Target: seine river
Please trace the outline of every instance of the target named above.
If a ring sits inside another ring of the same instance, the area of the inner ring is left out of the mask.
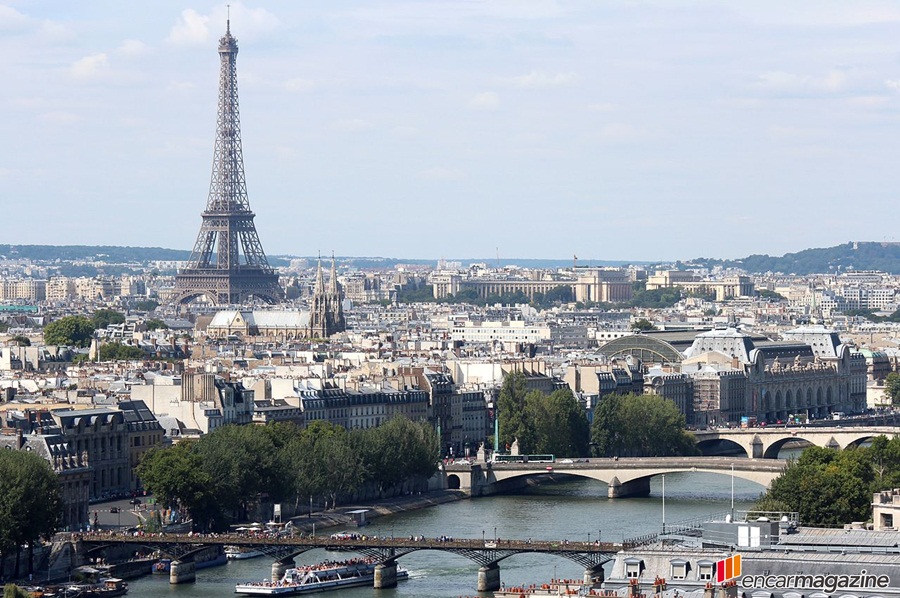
[[[603,540],[618,542],[623,539],[660,531],[663,519],[662,478],[656,477],[651,486],[651,495],[645,498],[607,499],[605,484],[588,480],[545,485],[518,495],[489,497],[457,502],[374,520],[364,529],[366,534],[405,536],[416,535],[478,538],[484,537],[550,539],[595,540],[600,533]],[[421,551],[402,557],[398,563],[410,571],[410,578],[395,589],[377,591],[366,587],[351,588],[317,595],[354,598],[439,597],[475,596],[478,565],[461,556],[435,551]],[[186,598],[234,595],[234,584],[245,581],[259,581],[270,576],[271,560],[262,557],[198,571],[195,584],[169,585],[167,576],[149,576],[130,582],[129,597],[136,598],[166,596]],[[726,475],[682,473],[665,475],[665,521],[671,523],[728,511],[731,506],[731,478]],[[582,578],[583,569],[567,559],[524,554],[506,559],[500,563],[502,581],[508,585],[544,582],[552,577]],[[735,510],[748,510],[762,491],[761,486],[735,478]],[[331,553],[316,549],[297,558],[299,565],[323,560],[348,558],[348,553]]]

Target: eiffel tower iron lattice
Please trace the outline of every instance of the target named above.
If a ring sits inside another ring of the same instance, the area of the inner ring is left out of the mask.
[[[244,170],[240,128],[236,64],[238,49],[237,40],[231,35],[229,19],[225,35],[219,40],[220,72],[216,139],[210,188],[206,208],[202,215],[202,225],[187,266],[176,275],[173,303],[184,304],[203,296],[216,305],[239,304],[254,298],[273,304],[283,300],[283,291],[278,282],[278,276],[270,266],[263,250],[254,223],[254,213],[250,210]]]

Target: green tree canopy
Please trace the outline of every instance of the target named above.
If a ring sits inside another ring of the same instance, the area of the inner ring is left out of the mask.
[[[87,347],[90,343],[95,327],[91,320],[83,316],[67,316],[48,324],[44,328],[44,343],[48,345]]]
[[[185,440],[171,447],[153,448],[144,455],[138,468],[138,473],[146,489],[155,495],[160,503],[186,510],[198,529],[211,529],[221,517],[221,508],[216,495],[217,489],[210,474],[203,468],[203,461],[197,450],[198,441]]]
[[[531,392],[526,395],[526,417],[531,423],[530,428],[533,432],[533,446],[527,447],[530,454],[550,454],[576,457],[589,455],[590,429],[584,409],[568,387],[554,391],[549,396],[539,392]]]
[[[91,319],[95,329],[104,329],[110,324],[120,324],[125,322],[125,316],[121,313],[115,310],[103,308],[105,309],[96,310]]]
[[[900,405],[900,374],[894,372],[889,373],[885,379],[885,390],[884,390],[886,398],[890,400],[892,405]]]
[[[800,513],[801,520],[808,525],[834,525],[867,520],[871,509],[871,485],[857,475],[861,473],[870,478],[871,466],[867,469],[852,449],[842,452],[832,449],[822,449],[813,447],[804,451],[798,460],[790,462],[783,474],[773,482],[767,494],[767,499],[777,501]]]
[[[637,320],[631,324],[631,329],[637,331],[646,331],[657,330],[657,327],[648,320],[643,318]]]
[[[440,455],[440,442],[434,430],[427,422],[414,422],[403,416],[397,416],[380,426],[363,430],[358,433],[360,440],[358,446],[368,478],[377,484],[380,491],[387,490],[412,477],[427,478],[435,473]]]
[[[134,309],[141,311],[150,312],[155,310],[159,305],[157,301],[150,299],[138,301],[134,305]]]
[[[518,439],[521,452],[525,452],[525,448],[531,444],[532,432],[529,426],[529,422],[526,416],[526,379],[522,372],[516,371],[508,374],[504,377],[498,397],[499,434],[501,450],[509,448]]]
[[[800,512],[801,521],[810,525],[835,525],[871,519],[871,501],[873,493],[897,487],[900,483],[900,437],[888,438],[881,436],[874,439],[870,447],[846,449],[842,451],[816,447],[807,448],[798,459],[791,462],[780,477],[776,479],[757,507],[770,509],[774,506],[780,509]]]
[[[588,455],[589,427],[583,407],[568,388],[560,389],[548,395],[536,390],[527,392],[525,375],[521,372],[512,372],[505,377],[498,398],[499,433],[501,446],[506,450],[516,440],[521,454],[550,454],[575,457]]]
[[[152,331],[160,329],[166,329],[170,328],[161,320],[153,318],[146,320],[145,325],[149,331]]]
[[[100,343],[100,361],[135,360],[142,359],[145,355],[144,351],[139,347],[116,342],[111,343]]]
[[[50,466],[45,460],[34,453],[16,450],[2,450],[0,454],[0,552],[4,556],[26,544],[33,546],[39,539],[48,539],[58,528],[62,507],[58,478]],[[16,575],[18,575],[18,558],[16,564]]]
[[[668,456],[691,455],[697,453],[694,439],[685,429],[685,418],[673,401],[654,395],[618,395],[614,394],[602,398],[594,410],[594,418],[591,435],[597,453],[602,456]]]
[[[16,335],[9,340],[9,345],[26,346],[31,346],[31,341],[27,336],[21,335]]]

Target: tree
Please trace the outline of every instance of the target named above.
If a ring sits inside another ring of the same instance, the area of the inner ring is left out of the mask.
[[[217,489],[212,478],[203,468],[203,462],[197,450],[197,441],[183,441],[171,447],[152,449],[145,454],[138,467],[138,473],[146,489],[154,495],[160,503],[186,510],[193,520],[195,528],[205,530],[212,528],[221,517],[221,507],[217,499]]]
[[[3,598],[28,598],[33,595],[26,592],[14,584],[6,584],[3,589]]]
[[[125,316],[121,313],[115,310],[109,309],[98,309],[93,315],[91,319],[95,329],[103,329],[112,324],[120,324],[125,322]]]
[[[643,318],[637,320],[631,324],[631,329],[635,331],[644,331],[657,330],[657,327],[648,320]]]
[[[870,514],[872,491],[871,484],[866,482],[866,478],[871,478],[871,465],[864,452],[851,449],[840,452],[834,449],[812,447],[804,452],[798,460],[791,461],[781,476],[774,480],[764,499],[776,501],[800,513],[801,520],[807,525],[832,525],[867,520]]]
[[[885,397],[890,400],[892,405],[900,405],[900,374],[894,372],[889,373],[885,379]]]
[[[197,452],[201,460],[202,467],[212,480],[218,502],[223,508],[238,511],[238,519],[245,519],[249,504],[257,499],[258,494],[267,494],[277,501],[285,497],[290,487],[289,481],[284,479],[278,458],[278,451],[272,436],[265,427],[229,425],[217,429],[200,439],[197,445]]]
[[[425,422],[413,422],[404,416],[397,416],[380,426],[354,432],[360,442],[353,442],[358,447],[362,457],[362,462],[369,478],[376,483],[381,493],[411,478],[428,478],[436,472],[440,454],[440,444],[434,429]]]
[[[33,547],[38,540],[49,538],[58,528],[62,508],[58,478],[48,463],[36,454],[24,451],[0,451],[0,551],[4,557],[13,549],[17,551],[15,576],[19,576],[19,549],[26,544],[30,547],[29,556],[33,554]],[[29,557],[29,572],[33,567]]]
[[[592,441],[595,445],[597,453],[602,456],[670,456],[691,455],[697,453],[694,439],[685,429],[685,418],[673,401],[654,395],[629,395],[610,395],[602,398],[594,411],[594,420],[591,432]]]
[[[145,325],[148,331],[152,331],[160,329],[165,329],[163,330],[170,328],[161,320],[152,318],[145,321]]]
[[[150,299],[138,301],[134,305],[134,309],[139,311],[150,312],[155,310],[159,305],[157,301]]]
[[[48,324],[44,328],[44,343],[49,345],[87,347],[90,343],[95,327],[91,320],[83,316],[67,316]]]
[[[12,347],[13,345],[22,346],[31,346],[31,341],[27,336],[21,335],[16,335],[9,340],[9,343]]]
[[[100,347],[99,356],[101,361],[132,360],[137,360],[145,357],[144,351],[139,347],[123,344],[118,342],[101,344]]]
[[[505,375],[498,397],[498,408],[500,443],[500,447],[509,447],[518,439],[521,452],[525,452],[530,443],[531,433],[525,413],[526,393],[526,380],[523,372],[517,371]]]
[[[558,455],[575,457],[586,456],[589,450],[590,428],[583,408],[568,387],[554,391],[549,396],[539,392],[534,392],[526,394],[526,415],[534,435],[534,445],[529,448],[529,453]]]

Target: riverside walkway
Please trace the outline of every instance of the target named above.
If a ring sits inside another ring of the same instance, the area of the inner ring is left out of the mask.
[[[74,544],[76,551],[85,559],[102,556],[109,548],[126,545],[149,548],[173,558],[170,571],[170,583],[195,581],[193,556],[211,546],[235,546],[257,549],[273,558],[272,579],[280,579],[287,568],[293,566],[293,559],[304,552],[315,549],[353,552],[378,559],[374,587],[383,588],[396,586],[397,559],[414,551],[437,550],[461,555],[479,564],[477,591],[492,591],[500,588],[499,562],[516,554],[535,553],[562,557],[574,561],[585,568],[584,581],[589,582],[602,576],[602,565],[611,560],[617,552],[635,545],[627,541],[622,543],[555,540],[468,538],[383,537],[358,534],[336,534],[327,536],[220,534],[169,534],[100,532],[71,534],[65,538]]]

